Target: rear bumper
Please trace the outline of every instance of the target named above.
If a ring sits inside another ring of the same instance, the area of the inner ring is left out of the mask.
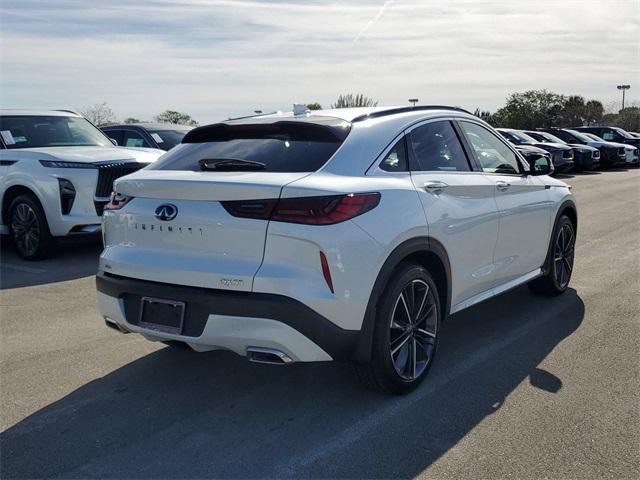
[[[340,328],[301,302],[282,295],[231,291],[182,286],[128,278],[99,272],[96,278],[99,312],[124,330],[143,334],[149,340],[168,341],[182,341],[198,351],[226,349],[245,356],[248,347],[268,348],[280,350],[296,361],[314,361],[345,360],[350,358],[358,340],[360,332]],[[181,301],[186,303],[183,331],[180,336],[143,328],[137,325],[142,296]]]

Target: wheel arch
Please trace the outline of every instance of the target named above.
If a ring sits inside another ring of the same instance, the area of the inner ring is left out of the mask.
[[[401,264],[409,262],[421,265],[429,271],[437,285],[440,303],[444,311],[443,320],[448,318],[451,301],[451,269],[447,251],[439,241],[429,237],[417,237],[405,241],[393,250],[381,268],[374,284],[366,309],[360,336],[354,352],[354,359],[358,362],[367,362],[370,357],[376,316],[380,299],[391,278]]]
[[[25,194],[31,195],[37,199],[42,207],[43,203],[39,195],[30,187],[20,184],[15,184],[7,188],[2,197],[0,214],[1,216],[1,224],[8,225],[9,208],[13,200],[20,195]]]
[[[542,269],[544,273],[547,273],[550,267],[552,246],[554,238],[554,233],[561,217],[565,215],[569,218],[573,225],[574,229],[574,234],[577,238],[578,218],[576,203],[570,199],[567,200],[563,201],[557,211],[549,237],[547,253]]]

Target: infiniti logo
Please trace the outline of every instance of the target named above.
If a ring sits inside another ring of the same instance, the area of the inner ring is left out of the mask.
[[[155,213],[155,217],[163,221],[171,221],[177,216],[178,210],[176,206],[172,204],[162,204],[156,208]]]

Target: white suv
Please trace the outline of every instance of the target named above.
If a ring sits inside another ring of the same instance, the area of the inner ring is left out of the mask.
[[[54,251],[56,237],[99,232],[103,207],[108,201],[114,179],[140,169],[158,158],[164,151],[156,149],[128,148],[116,147],[103,133],[82,117],[72,112],[62,111],[0,110],[0,234],[10,233],[20,255],[31,260],[45,258]]]
[[[441,322],[452,314],[528,281],[535,292],[560,295],[567,287],[572,271],[578,214],[568,185],[546,175],[552,170],[547,156],[525,160],[485,122],[459,109],[443,107],[345,109],[272,115],[228,121],[191,130],[180,144],[149,168],[118,180],[103,219],[105,245],[97,278],[98,306],[108,326],[123,332],[137,332],[152,340],[186,344],[198,351],[228,349],[257,362],[272,363],[348,360],[358,363],[362,378],[375,387],[400,394],[413,389],[426,375],[434,359]]]

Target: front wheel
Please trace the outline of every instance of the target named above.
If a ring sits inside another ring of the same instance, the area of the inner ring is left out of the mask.
[[[405,394],[416,388],[425,378],[435,357],[442,312],[440,305],[437,287],[428,271],[418,264],[405,264],[398,270],[389,283],[379,306],[375,324],[371,359],[368,364],[358,366],[358,372],[361,379],[366,385],[375,389],[396,394]]]
[[[528,286],[534,293],[538,294],[554,296],[562,294],[567,288],[572,274],[574,261],[575,243],[576,238],[574,225],[566,215],[562,215],[554,229],[553,240],[545,268],[546,272],[543,276],[529,282]]]
[[[11,203],[9,209],[9,224],[10,234],[20,256],[27,260],[36,260],[45,258],[51,255],[55,244],[55,240],[51,234],[48,226],[44,212],[39,202],[34,196],[25,194],[17,196]]]

